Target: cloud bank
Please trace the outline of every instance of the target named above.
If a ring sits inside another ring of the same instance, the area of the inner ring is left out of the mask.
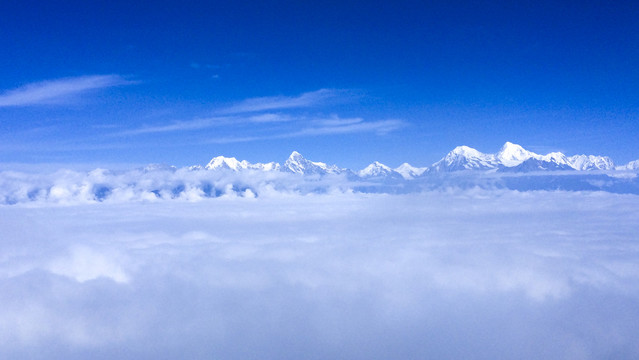
[[[268,171],[248,169],[237,172],[225,169],[207,170],[199,166],[180,168],[164,165],[150,165],[143,168],[116,171],[97,169],[87,172],[61,170],[51,173],[28,173],[12,171],[0,171],[0,204],[79,204],[103,202],[150,202],[170,200],[194,202],[217,197],[265,197],[292,194],[302,195],[309,194],[374,193],[398,194],[419,193],[432,191],[443,192],[473,189],[492,190],[545,191],[605,192],[627,194],[639,194],[639,178],[635,172],[563,172],[514,174],[510,173],[457,173],[429,174],[419,177],[406,179],[400,176],[360,176],[349,169],[341,169],[338,173],[302,175],[284,171]]]
[[[390,358],[567,359],[638,358],[639,340],[636,325],[639,320],[639,253],[636,242],[639,220],[638,196],[603,193],[486,191],[477,189],[402,195],[348,193],[315,195],[278,194],[264,197],[221,197],[195,202],[140,202],[0,207],[0,356],[4,358],[130,359],[149,358],[191,358],[260,359],[310,358],[386,359]]]

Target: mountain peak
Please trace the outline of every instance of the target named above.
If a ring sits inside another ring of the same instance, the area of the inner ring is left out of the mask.
[[[247,170],[260,170],[264,171],[279,170],[280,166],[279,164],[273,162],[265,164],[260,163],[252,164],[245,160],[239,161],[234,157],[216,156],[204,167],[208,170],[219,170],[217,169],[238,171]]]
[[[284,170],[290,172],[301,174],[319,174],[321,175],[329,173],[337,173],[341,172],[341,169],[334,165],[329,166],[322,162],[315,162],[305,159],[298,151],[293,151],[289,157],[284,164]]]
[[[475,149],[464,145],[465,146],[457,146],[442,159],[433,165],[433,170],[438,171],[451,171],[477,169],[493,169],[497,167],[494,155],[482,153]]]
[[[249,164],[245,161],[239,162],[235,157],[231,157],[217,156],[212,159],[206,166],[205,168],[209,170],[218,169],[224,169],[239,170],[240,168],[244,168]]]
[[[357,175],[362,178],[384,178],[390,181],[394,181],[406,178],[401,174],[387,166],[377,161],[375,161],[363,169],[358,172]]]
[[[512,143],[512,142],[507,141],[502,147],[500,151],[500,153],[503,152],[509,152],[526,151],[521,145]]]
[[[507,167],[510,167],[518,165],[527,160],[531,158],[539,159],[539,155],[532,152],[525,150],[522,146],[507,141],[496,155],[496,157],[500,163]]]
[[[398,167],[394,169],[394,171],[402,175],[403,178],[409,180],[407,179],[412,179],[423,174],[423,173],[427,171],[428,167],[415,167],[405,162]]]
[[[571,164],[575,169],[580,170],[610,170],[615,168],[615,165],[611,158],[605,156],[583,155],[575,155],[568,158]]]
[[[458,146],[453,149],[449,154],[460,155],[465,155],[476,156],[482,153],[479,152],[479,151],[473,148],[469,147],[465,145],[461,145],[463,146]]]
[[[298,151],[294,151],[290,154],[289,159],[303,159],[303,157]]]

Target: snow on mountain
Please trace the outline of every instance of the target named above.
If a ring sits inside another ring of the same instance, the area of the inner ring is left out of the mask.
[[[541,155],[527,150],[517,144],[506,142],[496,154],[487,154],[466,146],[459,146],[455,148],[444,157],[430,167],[414,167],[409,164],[405,163],[394,169],[378,162],[374,162],[365,168],[357,172],[320,162],[311,161],[304,158],[298,151],[293,151],[289,157],[283,165],[273,162],[251,164],[245,160],[239,161],[233,157],[216,156],[206,166],[206,170],[214,170],[223,169],[235,171],[247,170],[274,171],[281,171],[307,175],[312,174],[320,175],[346,173],[364,178],[377,177],[401,177],[407,180],[422,176],[427,172],[448,172],[464,170],[497,170],[501,172],[521,172],[559,170],[577,170],[581,171],[596,170],[630,170],[639,169],[639,159],[624,166],[615,167],[614,163],[608,156],[576,155],[568,157],[560,152],[552,152],[545,155]],[[198,170],[195,166],[190,170]]]
[[[239,161],[234,157],[227,158],[223,156],[216,156],[204,167],[208,170],[228,169],[232,170],[237,171],[241,169],[247,169],[249,165],[248,161],[242,160],[244,161]]]
[[[605,156],[583,155],[575,155],[568,158],[569,161],[573,168],[580,171],[589,170],[611,170],[615,168],[615,164],[609,157]]]
[[[376,177],[394,177],[403,178],[403,176],[394,170],[387,166],[377,161],[373,162],[365,168],[361,170],[357,173],[359,177],[365,178]]]
[[[275,170],[279,170],[280,166],[278,163],[272,162],[264,164],[260,163],[252,164],[245,160],[239,161],[233,157],[216,156],[204,167],[208,170],[218,170],[222,169],[236,171],[246,170],[248,169],[255,170],[270,171]]]
[[[537,159],[540,158],[540,155],[526,150],[521,146],[510,142],[506,142],[501,149],[495,156],[498,161],[503,165],[507,167],[517,166],[526,160],[533,158]]]
[[[499,163],[494,154],[485,154],[467,146],[458,146],[450,152],[442,159],[432,165],[432,171],[440,172],[444,172],[464,170],[481,170],[494,169],[498,167]]]
[[[506,142],[497,154],[485,154],[466,146],[457,147],[444,158],[432,166],[432,171],[454,171],[471,169],[476,170],[485,170],[497,168],[507,172],[542,170],[577,170],[581,171],[592,170],[611,170],[615,168],[614,162],[609,157],[589,155],[577,155],[569,157],[560,152],[552,152],[543,156],[527,150],[519,145],[510,142]]]
[[[398,167],[393,170],[400,174],[403,178],[408,180],[420,176],[429,169],[426,167],[415,167],[407,163],[403,163]]]
[[[568,159],[563,153],[559,152],[551,152],[550,154],[544,155],[537,159],[543,162],[547,162],[555,165],[550,166],[552,167],[561,168],[567,168],[574,169],[572,165]]]
[[[283,171],[291,172],[305,175],[314,174],[324,175],[327,174],[336,174],[345,171],[335,165],[328,165],[322,162],[315,162],[305,159],[298,151],[293,151],[292,153],[283,165]]]
[[[566,162],[562,161],[561,157],[553,156],[545,156],[540,159],[538,158],[530,158],[524,161],[518,165],[510,167],[503,167],[498,171],[503,172],[523,172],[544,171],[548,171],[567,170],[574,171],[575,169]]]
[[[635,161],[630,161],[628,164],[616,167],[617,170],[639,170],[639,160],[633,160]]]

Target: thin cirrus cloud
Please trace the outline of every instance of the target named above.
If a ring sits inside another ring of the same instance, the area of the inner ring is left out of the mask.
[[[177,121],[167,124],[145,126],[113,134],[126,136],[148,134],[199,130],[216,127],[221,128],[231,128],[238,125],[253,124],[254,129],[259,126],[262,131],[275,124],[290,123],[297,123],[299,126],[284,128],[278,125],[269,135],[253,135],[244,128],[244,136],[219,136],[206,143],[230,143],[309,136],[330,135],[368,132],[383,135],[401,128],[406,125],[404,121],[396,119],[390,119],[374,121],[366,121],[360,117],[341,118],[336,115],[326,119],[322,116],[294,115],[286,113],[286,110],[319,107],[330,103],[351,101],[354,95],[346,90],[322,89],[295,96],[277,96],[252,98],[241,101],[229,107],[216,111],[217,116],[201,119],[196,119],[185,121]],[[300,122],[305,125],[299,127]]]
[[[44,81],[27,84],[12,90],[6,91],[0,95],[0,107],[14,107],[40,105],[60,104],[68,101],[73,97],[94,90],[124,85],[135,83],[118,75],[89,75],[87,76],[75,77]]]
[[[223,144],[267,140],[281,139],[312,136],[349,134],[360,133],[375,133],[379,135],[384,135],[390,132],[400,129],[406,125],[403,121],[396,119],[392,119],[376,121],[369,121],[367,122],[360,118],[340,119],[335,118],[328,120],[323,120],[313,121],[312,125],[297,131],[286,132],[272,135],[260,136],[228,137],[222,137],[210,140],[209,143]]]
[[[166,125],[150,126],[146,126],[134,129],[123,131],[114,135],[120,135],[125,136],[147,134],[183,131],[198,130],[212,127],[222,125],[229,122],[229,118],[216,118],[198,119],[187,121],[177,121]]]
[[[249,116],[223,116],[206,118],[183,121],[176,121],[169,124],[153,126],[146,126],[117,133],[116,135],[126,135],[124,136],[147,134],[197,130],[215,127],[229,126],[248,123],[263,124],[270,123],[287,122],[294,119],[290,116],[282,114],[267,113]]]
[[[231,114],[246,113],[286,109],[303,108],[317,106],[325,103],[331,100],[343,99],[345,95],[352,96],[348,91],[332,89],[322,89],[310,92],[307,92],[297,96],[278,96],[260,97],[247,99],[240,102],[227,108],[220,110],[221,114]]]

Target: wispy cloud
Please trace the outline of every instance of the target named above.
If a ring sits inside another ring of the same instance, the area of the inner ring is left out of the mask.
[[[0,107],[12,107],[51,104],[59,104],[68,101],[71,97],[79,95],[87,91],[135,83],[117,75],[91,75],[85,76],[68,78],[31,83],[9,91],[0,94]]]
[[[218,118],[197,119],[188,121],[177,121],[169,124],[154,126],[146,126],[121,132],[113,135],[137,135],[155,133],[161,133],[181,131],[198,130],[212,127],[222,125],[229,122],[229,118],[220,117]]]
[[[311,92],[307,92],[297,96],[282,96],[262,97],[247,99],[229,107],[221,110],[220,113],[225,114],[247,113],[252,112],[269,111],[273,110],[311,107],[319,105],[329,100],[344,96],[349,93],[345,90],[327,89],[321,89]]]
[[[262,136],[226,137],[222,137],[210,140],[209,142],[220,144],[246,142],[264,140],[270,140],[290,138],[310,136],[333,135],[360,133],[374,133],[382,135],[395,131],[407,125],[404,121],[393,119],[374,121],[365,121],[360,118],[352,118],[350,119],[334,119],[313,121],[313,125],[304,128],[300,130],[270,135]]]
[[[359,133],[372,133],[383,135],[406,126],[404,121],[396,119],[366,121],[360,117],[341,118],[337,114],[327,118],[322,115],[301,115],[286,113],[288,108],[320,106],[331,99],[344,98],[344,94],[350,94],[345,90],[320,89],[316,91],[305,93],[295,97],[278,96],[247,99],[231,107],[215,112],[219,116],[153,125],[148,125],[112,134],[116,136],[126,136],[199,130],[213,128],[220,128],[226,131],[218,133],[216,139],[206,140],[206,143],[231,143],[313,136]],[[224,136],[224,132],[232,131],[234,127],[241,127],[241,136]],[[250,129],[245,126],[251,124]]]
[[[265,113],[251,116],[223,116],[183,121],[176,121],[168,124],[153,126],[145,126],[138,128],[120,132],[113,135],[137,135],[155,133],[160,133],[184,131],[199,130],[209,128],[224,126],[229,126],[248,123],[264,124],[269,123],[285,122],[292,121],[293,117],[283,114]]]
[[[259,123],[266,123],[285,122],[293,120],[293,117],[284,114],[268,113],[256,115],[247,118],[250,122]]]
[[[332,119],[319,121],[316,126],[306,128],[291,134],[293,136],[318,135],[340,134],[369,132],[373,132],[382,135],[398,129],[406,125],[402,120],[393,119],[374,121],[369,121],[367,122],[360,118],[354,118],[352,119]]]

